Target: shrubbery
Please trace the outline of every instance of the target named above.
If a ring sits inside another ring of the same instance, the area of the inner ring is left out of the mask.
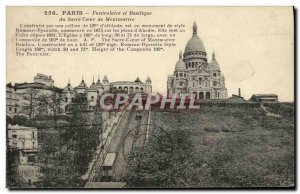
[[[22,125],[22,126],[26,125],[27,121],[27,117],[23,115],[15,115],[12,119],[12,121],[11,121],[13,125]]]
[[[156,188],[163,187],[167,188],[184,187],[193,187],[199,184],[199,176],[197,176],[201,170],[198,165],[195,155],[193,144],[191,140],[191,132],[184,130],[174,129],[169,135],[161,131],[155,134],[152,134],[148,142],[144,147],[136,148],[132,153],[129,158],[127,173],[125,179],[126,182],[129,187],[147,187]]]
[[[156,124],[166,129],[171,133],[178,131],[184,131],[191,134],[187,137],[181,134],[182,138],[188,140],[183,144],[190,145],[192,155],[187,160],[183,159],[182,162],[173,161],[176,164],[180,164],[182,169],[186,169],[190,172],[183,173],[178,176],[185,177],[194,176],[195,182],[184,179],[184,184],[180,184],[181,180],[176,178],[178,187],[220,187],[265,187],[269,186],[286,187],[294,185],[294,148],[295,144],[294,139],[294,109],[293,104],[282,104],[277,103],[266,105],[273,112],[282,115],[281,117],[271,117],[267,116],[263,109],[257,106],[241,107],[234,106],[230,107],[202,106],[199,113],[176,113],[156,112],[155,121]],[[163,157],[156,158],[155,153],[150,149],[143,148],[139,153],[136,158],[141,158],[139,162],[131,164],[131,174],[129,177],[133,178],[133,172],[137,172],[135,179],[127,179],[132,181],[132,185],[136,186],[133,181],[140,181],[139,177],[144,178],[137,186],[147,186],[147,178],[157,175],[159,182],[149,184],[164,187],[171,187],[175,182],[169,181],[168,176],[173,174],[172,170],[176,165],[167,164],[169,171],[158,172],[157,168],[151,167],[156,165],[156,160],[162,160]],[[181,152],[175,152],[176,157],[187,156]],[[148,171],[143,168],[150,162],[151,162]],[[142,171],[138,172],[140,166]],[[146,155],[151,152],[153,155]],[[151,169],[157,169],[152,172]]]

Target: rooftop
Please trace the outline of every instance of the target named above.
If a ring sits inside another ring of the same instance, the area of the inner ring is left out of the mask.
[[[270,97],[270,96],[274,97],[278,97],[278,95],[276,94],[253,94],[253,96],[264,97]]]
[[[11,130],[37,130],[37,128],[33,127],[29,127],[17,125],[8,125],[8,129]]]

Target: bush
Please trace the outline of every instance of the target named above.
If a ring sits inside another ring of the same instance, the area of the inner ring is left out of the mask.
[[[133,150],[129,158],[128,164],[127,173],[124,179],[129,187],[159,188],[192,187],[199,185],[199,167],[199,162],[195,157],[194,148],[191,139],[191,134],[189,131],[178,129],[172,129],[170,136],[169,136],[164,133],[160,132],[151,135],[148,142],[144,147]]]
[[[22,125],[22,126],[26,125],[27,119],[27,117],[23,115],[15,115],[12,119],[12,124],[15,125]]]
[[[6,125],[11,124],[12,124],[12,118],[8,116],[6,116]]]

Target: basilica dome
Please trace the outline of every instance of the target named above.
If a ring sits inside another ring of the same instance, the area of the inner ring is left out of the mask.
[[[187,43],[185,47],[185,49],[184,53],[188,53],[197,51],[204,52],[206,53],[203,42],[202,41],[198,36],[197,33],[197,27],[196,23],[194,23],[193,28],[193,34],[192,36]]]
[[[212,60],[209,64],[209,69],[212,71],[216,71],[220,70],[220,68],[219,64],[216,59],[215,57],[215,53],[213,52],[212,56]]]
[[[182,57],[182,53],[180,50],[179,59],[176,64],[175,69],[175,71],[185,71],[186,69],[185,63],[183,61]]]

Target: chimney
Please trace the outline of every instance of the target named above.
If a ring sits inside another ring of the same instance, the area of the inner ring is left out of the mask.
[[[238,88],[238,96],[241,97],[241,90],[242,89]]]

